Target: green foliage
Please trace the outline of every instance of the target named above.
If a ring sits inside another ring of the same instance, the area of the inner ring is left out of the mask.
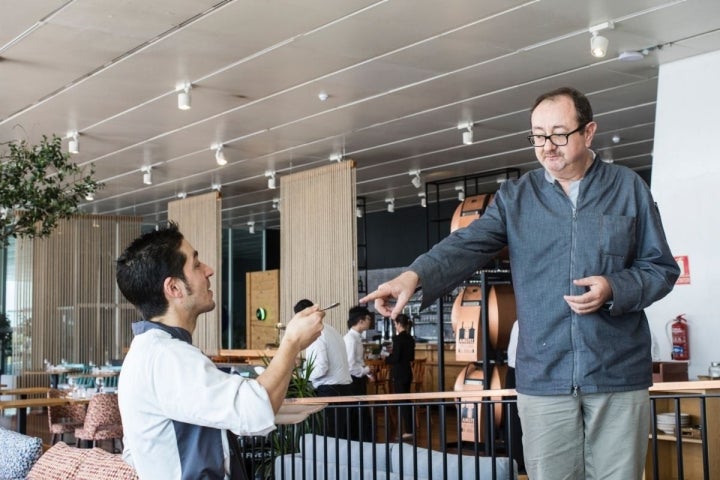
[[[50,140],[44,135],[39,145],[31,146],[24,140],[20,142],[14,141],[4,144],[9,148],[9,152],[0,153],[0,242],[7,244],[9,237],[46,237],[56,228],[59,221],[70,217],[78,213],[78,204],[89,194],[94,193],[104,185],[93,179],[94,169],[91,164],[88,171],[71,162],[68,154],[63,151],[61,139],[54,135]]]

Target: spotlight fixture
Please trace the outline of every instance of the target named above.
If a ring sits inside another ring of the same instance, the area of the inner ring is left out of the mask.
[[[219,183],[212,183],[211,186],[211,190],[219,192],[221,191],[222,185]]]
[[[79,154],[79,135],[77,131],[73,131],[68,133],[67,138],[69,139],[68,144],[68,152],[71,154]]]
[[[326,101],[329,97],[329,95],[328,93],[324,91],[320,91],[318,94],[318,99],[322,102]]]
[[[187,193],[183,191],[177,193],[177,198],[180,199],[185,199],[187,197]]]
[[[152,180],[152,167],[150,166],[146,166],[141,168],[141,170],[143,173],[143,184],[148,185],[152,185],[153,181]]]
[[[338,152],[330,154],[329,159],[332,162],[341,162],[343,159],[343,154],[341,153],[336,153]]]
[[[606,55],[609,42],[607,38],[599,34],[601,31],[614,28],[613,22],[609,21],[590,27],[589,31],[592,35],[590,42],[591,52],[592,55],[597,58],[602,58]]]
[[[255,232],[255,222],[253,221],[248,221],[247,224],[248,228],[248,232],[251,234],[254,234]]]
[[[267,185],[268,189],[275,189],[276,187],[276,172],[272,170],[270,170],[265,172],[265,177],[269,179],[268,180]]]
[[[215,151],[215,158],[216,162],[219,166],[223,166],[227,164],[227,160],[224,154],[224,148],[223,144],[211,144],[211,149]]]
[[[280,199],[278,198],[274,198],[272,201],[272,208],[276,210],[280,211]]]
[[[463,185],[456,185],[455,187],[455,191],[457,191],[458,201],[462,203],[465,199],[465,189]]]
[[[420,203],[421,207],[426,208],[427,206],[426,196],[425,192],[419,192],[418,195],[419,198],[420,196]]]
[[[392,197],[385,199],[385,201],[387,204],[387,212],[389,213],[393,213],[395,208],[395,199]]]
[[[88,192],[85,196],[85,200],[89,201],[93,201],[94,199],[94,193],[92,192]]]
[[[420,189],[422,185],[422,181],[420,175],[421,170],[409,170],[408,174],[413,177],[411,181],[412,185],[416,188]]]
[[[465,121],[459,123],[457,127],[460,130],[467,129],[462,135],[462,143],[465,145],[471,145],[473,142],[473,130],[474,122],[470,121]]]
[[[614,144],[616,144],[620,143],[621,139],[621,138],[618,134],[614,134],[611,139]]]
[[[178,109],[183,110],[189,110],[191,107],[191,97],[190,92],[191,88],[191,84],[187,83],[178,91],[177,103]]]
[[[356,209],[356,217],[358,218],[362,218],[363,216],[363,209],[359,206],[357,206]]]

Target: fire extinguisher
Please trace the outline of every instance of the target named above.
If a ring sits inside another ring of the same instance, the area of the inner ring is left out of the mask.
[[[671,358],[674,360],[689,360],[689,332],[687,320],[685,319],[684,314],[679,314],[674,320],[671,325],[672,349]]]

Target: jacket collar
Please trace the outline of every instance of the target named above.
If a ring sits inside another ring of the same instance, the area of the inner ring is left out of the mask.
[[[156,322],[145,320],[140,320],[132,324],[132,331],[135,336],[139,335],[153,329],[159,329],[171,335],[171,337],[185,342],[192,345],[192,335],[185,329],[178,327],[171,327],[158,322]]]

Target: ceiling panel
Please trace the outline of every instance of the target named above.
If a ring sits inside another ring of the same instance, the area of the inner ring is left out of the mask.
[[[538,1],[416,0],[320,0],[309,3],[303,0],[141,1],[80,0],[23,2],[8,0],[0,3],[0,143],[19,137],[36,143],[41,136],[79,130],[81,152],[73,158],[81,165],[93,164],[106,187],[82,208],[85,212],[136,214],[150,224],[166,220],[167,204],[183,191],[189,195],[205,193],[216,183],[222,184],[224,224],[242,227],[252,218],[258,229],[279,227],[279,216],[272,203],[281,190],[268,190],[264,172],[275,169],[282,185],[282,175],[326,165],[330,154],[340,152],[357,161],[358,194],[366,199],[369,211],[385,209],[385,197],[395,195],[398,208],[417,204],[417,190],[411,186],[408,171],[420,168],[424,181],[438,181],[505,167],[527,170],[539,166],[526,139],[530,106],[537,94],[566,84],[589,94],[599,127],[594,144],[600,153],[636,170],[651,169],[658,69],[664,63],[720,49],[720,3],[715,0]],[[615,28],[601,32],[611,41],[606,58],[597,60],[589,55],[590,26],[611,20]],[[192,82],[192,110],[177,110],[176,87],[183,82]],[[458,122],[474,121],[474,144],[462,145]],[[229,164],[219,168],[210,145],[223,142]],[[628,50],[645,52],[640,62],[619,61],[619,53]],[[142,185],[141,166],[153,165],[153,186]],[[323,102],[317,96],[322,90],[330,96]]]

